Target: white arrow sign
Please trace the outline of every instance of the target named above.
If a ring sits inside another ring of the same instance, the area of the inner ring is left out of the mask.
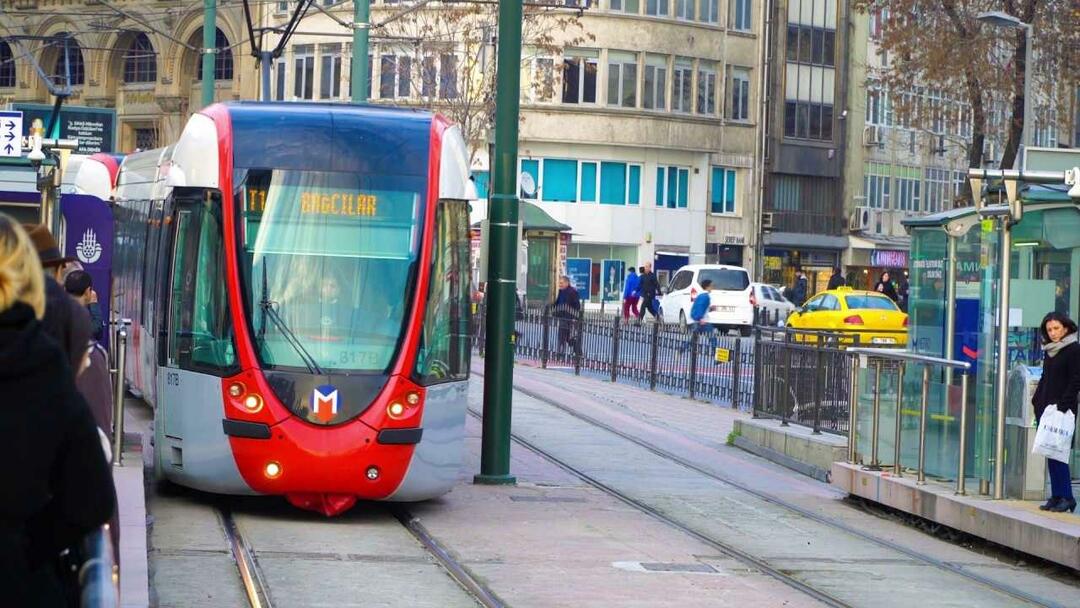
[[[22,145],[23,113],[15,111],[0,111],[0,157],[21,157]]]

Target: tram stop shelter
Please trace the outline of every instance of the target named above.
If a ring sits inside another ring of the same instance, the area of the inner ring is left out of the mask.
[[[1030,454],[1035,432],[1031,399],[1041,373],[1042,354],[1037,330],[1047,312],[1056,311],[1080,318],[1080,200],[1070,197],[1064,174],[1080,165],[1079,150],[1027,149],[1019,171],[995,173],[1013,175],[1013,185],[987,175],[984,204],[906,220],[911,236],[909,321],[909,354],[965,363],[969,368],[870,358],[853,365],[856,384],[854,406],[855,438],[849,463],[834,463],[833,482],[850,492],[1052,561],[1080,568],[1080,517],[1070,514],[1046,514],[1036,509],[1048,494],[1045,458]],[[1080,451],[1074,450],[1071,464],[1074,481],[1080,474]],[[930,483],[922,484],[909,470],[923,470]],[[920,433],[924,398],[927,408],[924,433]],[[1045,177],[1054,171],[1063,176],[1056,184]],[[1024,175],[1042,175],[1038,182],[1025,180]],[[1004,411],[997,408],[1004,395]],[[894,466],[897,453],[902,467]],[[1003,239],[1009,256],[1003,256]]]

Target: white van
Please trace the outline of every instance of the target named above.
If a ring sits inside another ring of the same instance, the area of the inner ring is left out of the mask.
[[[691,312],[692,302],[702,290],[700,281],[708,279],[712,281],[710,292],[711,304],[716,308],[708,313],[705,319],[723,332],[736,328],[742,336],[750,336],[756,302],[749,274],[746,269],[736,266],[703,264],[683,266],[674,274],[660,303],[662,317],[665,322],[685,324],[691,323]]]

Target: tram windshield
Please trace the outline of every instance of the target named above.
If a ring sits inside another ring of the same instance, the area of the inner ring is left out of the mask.
[[[269,368],[295,368],[320,373],[328,370],[384,371],[392,364],[415,283],[415,262],[419,253],[423,179],[409,176],[365,176],[355,174],[255,169],[238,171],[236,202],[241,223],[241,261],[245,301],[256,349],[261,363]]]

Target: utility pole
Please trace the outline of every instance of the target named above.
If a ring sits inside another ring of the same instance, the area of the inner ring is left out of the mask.
[[[368,87],[368,47],[370,23],[370,0],[354,0],[353,45],[351,72],[351,102],[356,103],[367,103],[369,94]]]
[[[488,215],[490,228],[488,264],[486,342],[481,471],[474,479],[475,484],[513,484],[516,480],[509,472],[510,456],[511,409],[514,347],[513,338],[516,291],[517,229],[519,212],[517,166],[522,20],[522,0],[499,0],[496,101],[494,177]]]
[[[210,106],[214,102],[215,79],[216,35],[216,8],[217,0],[204,0],[204,17],[203,32],[201,102],[203,107]]]

